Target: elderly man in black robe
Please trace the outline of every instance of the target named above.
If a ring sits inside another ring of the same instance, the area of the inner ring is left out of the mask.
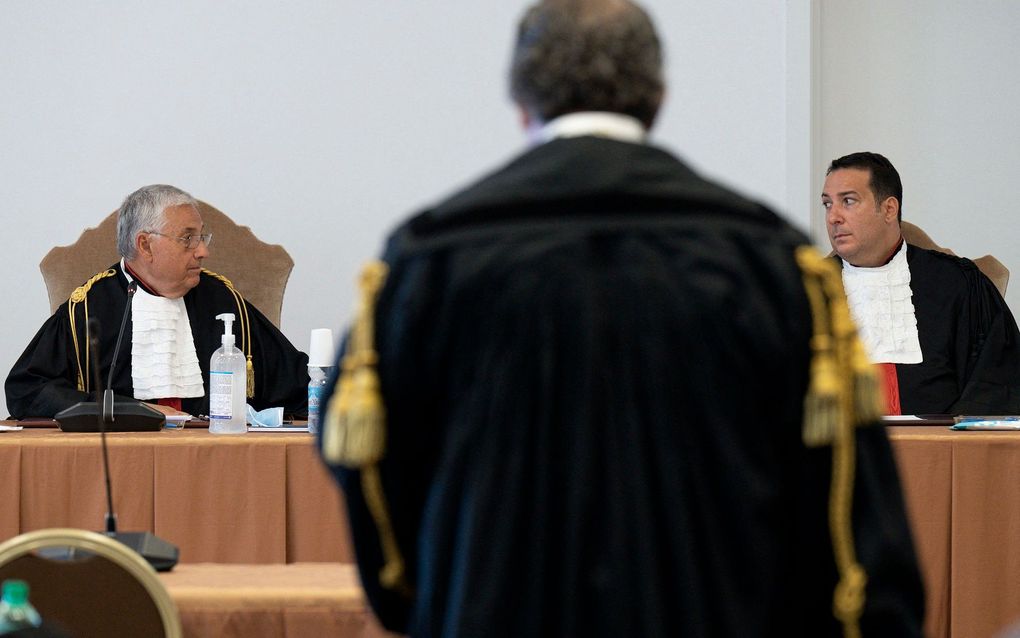
[[[553,636],[728,637],[865,635],[901,638],[921,635],[923,596],[894,461],[878,418],[877,382],[853,332],[836,266],[772,211],[698,175],[668,152],[646,141],[663,96],[659,39],[646,12],[627,0],[545,0],[528,9],[520,25],[511,68],[511,89],[532,147],[507,165],[400,226],[389,239],[383,259],[364,269],[360,309],[343,348],[340,373],[321,432],[321,451],[344,487],[363,585],[375,611],[386,627],[415,636]]]
[[[209,415],[209,362],[214,351],[220,347],[223,325],[215,319],[221,313],[235,314],[235,342],[248,359],[247,400],[254,408],[283,407],[288,414],[304,414],[307,404],[307,356],[296,349],[262,313],[244,299],[225,278],[202,268],[202,261],[208,254],[212,235],[205,228],[194,197],[168,184],[143,187],[127,197],[118,211],[117,246],[122,260],[89,279],[46,321],[11,370],[5,385],[8,409],[15,418],[50,417],[80,401],[90,400],[93,393],[87,318],[98,318],[101,332],[99,347],[101,379],[107,381],[121,321],[130,298],[131,307],[112,382],[115,395],[143,400],[170,414],[181,411],[194,415]],[[135,293],[129,296],[128,287],[134,281]]]

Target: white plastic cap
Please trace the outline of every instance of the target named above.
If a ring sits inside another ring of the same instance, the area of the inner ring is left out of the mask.
[[[317,367],[326,367],[334,365],[334,357],[335,355],[332,330],[328,328],[320,328],[311,330],[311,335],[309,351],[309,361],[307,365]]]

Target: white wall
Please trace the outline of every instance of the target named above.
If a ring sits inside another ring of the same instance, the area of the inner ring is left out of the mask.
[[[200,0],[86,3],[69,0],[6,0],[0,4],[0,191],[7,269],[0,285],[6,305],[0,349],[0,374],[7,371],[49,313],[38,263],[51,246],[72,243],[84,227],[96,224],[136,187],[153,182],[174,183],[251,227],[264,240],[285,245],[296,261],[284,304],[283,331],[304,350],[311,327],[341,327],[351,311],[354,276],[360,263],[378,252],[383,235],[403,217],[517,153],[524,146],[504,84],[514,26],[526,2],[453,0],[441,3],[240,0],[219,2]],[[802,229],[808,226],[809,151],[803,141],[808,127],[810,0],[717,1],[648,0],[667,49],[670,92],[654,138],[705,172],[779,208],[789,208]]]
[[[937,242],[968,258],[992,253],[1010,269],[1013,279],[1005,297],[1015,316],[1020,310],[1020,251],[1016,247],[1016,180],[1020,172],[1020,72],[1019,3],[1014,0],[982,0],[974,2],[947,0],[827,0],[821,4],[819,37],[820,63],[819,153],[814,202],[818,200],[827,162],[852,151],[873,150],[887,156],[900,172],[904,188],[903,217],[920,226]],[[816,203],[814,219],[819,235],[823,237],[821,207]]]

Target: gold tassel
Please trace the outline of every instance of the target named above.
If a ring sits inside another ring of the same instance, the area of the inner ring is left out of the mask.
[[[255,385],[255,380],[251,354],[246,357],[246,396],[250,399],[254,397]]]
[[[866,426],[878,421],[883,415],[886,404],[885,389],[879,378],[875,365],[870,362],[860,339],[854,339],[852,343],[851,364],[854,376],[854,408],[857,425]]]
[[[372,261],[365,266],[359,279],[360,297],[346,352],[341,363],[341,373],[327,408],[323,426],[323,453],[327,462],[353,468],[359,468],[378,461],[384,456],[386,442],[385,427],[385,412],[376,368],[377,355],[374,346],[375,301],[387,275],[387,267],[382,261]]]
[[[804,411],[802,437],[804,444],[809,447],[819,447],[833,444],[838,428],[840,407],[839,396],[839,380],[837,376],[835,359],[830,351],[816,351],[810,365],[810,385],[804,401]]]
[[[327,461],[353,468],[363,467],[381,460],[384,454],[386,443],[385,410],[381,397],[378,378],[374,369],[357,363],[357,357],[345,357],[342,374],[327,408],[327,416],[323,431],[323,452]]]
[[[803,281],[811,310],[813,333],[810,344],[812,357],[809,369],[810,379],[807,393],[804,400],[804,411],[802,425],[802,440],[809,448],[833,444],[838,425],[839,411],[838,393],[840,384],[834,352],[835,344],[824,288],[819,278],[825,266],[819,262],[821,256],[808,247],[802,247],[797,250],[796,257],[803,274]]]
[[[842,282],[841,274],[834,264],[830,264],[822,279],[822,285],[829,300],[832,329],[838,343],[844,350],[853,389],[853,422],[857,425],[870,425],[879,419],[883,414],[885,403],[882,386],[875,367],[868,358],[850,314]]]
[[[386,435],[384,417],[385,413],[380,394],[378,377],[372,368],[358,368],[352,374],[350,401],[347,417],[348,447],[352,455],[359,453],[364,462],[371,462],[382,457],[386,443]]]
[[[346,360],[342,363],[341,373],[327,406],[326,415],[323,420],[322,453],[328,463],[342,463],[345,457],[347,426],[345,415],[349,412],[352,391],[351,372],[345,364]]]

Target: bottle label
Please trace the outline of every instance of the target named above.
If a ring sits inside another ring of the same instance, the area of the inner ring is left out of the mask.
[[[232,418],[232,405],[233,373],[228,371],[210,371],[210,419],[219,419],[228,420]]]
[[[321,400],[325,390],[323,385],[314,382],[309,386],[308,393],[308,426],[310,432],[315,433],[320,423],[320,412]]]

